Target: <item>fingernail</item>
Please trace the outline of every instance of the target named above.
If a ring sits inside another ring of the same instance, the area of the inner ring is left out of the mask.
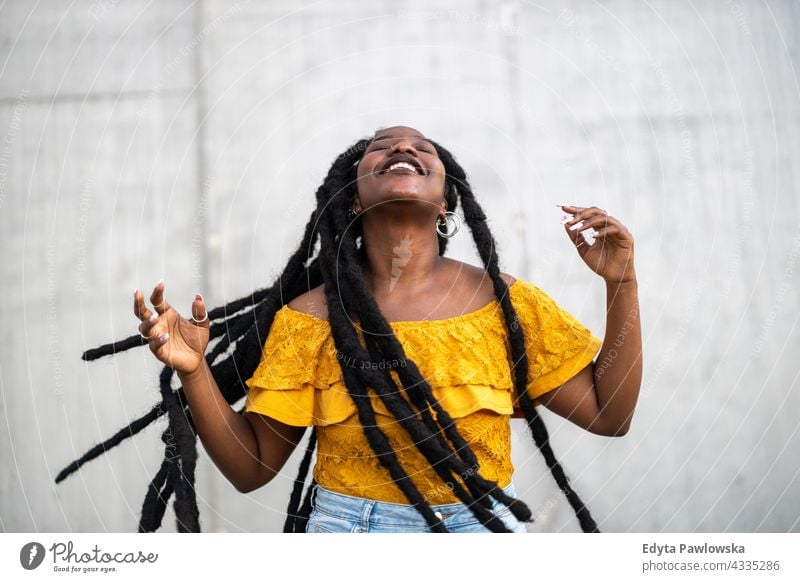
[[[161,343],[165,343],[169,338],[169,333],[166,333],[159,337],[159,342]]]
[[[163,283],[163,279],[159,279],[157,283],[156,282],[156,286],[157,286]]]
[[[138,288],[135,288],[133,293],[134,295],[135,298],[139,290]]]
[[[148,323],[152,323],[151,324],[158,320],[158,315],[157,313],[153,313],[148,320]]]
[[[196,293],[195,295],[195,299],[198,300],[203,301],[203,298],[201,294],[200,293]]]
[[[577,223],[569,228],[569,230],[574,231],[581,227],[583,224],[583,222],[581,221]]]

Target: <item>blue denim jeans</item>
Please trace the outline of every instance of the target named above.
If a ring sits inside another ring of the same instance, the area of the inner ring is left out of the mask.
[[[306,533],[395,533],[430,532],[427,522],[413,505],[379,501],[336,493],[316,485],[315,490],[312,494],[312,512],[306,528]],[[478,532],[489,533],[489,529],[482,525],[469,509],[462,503],[431,505],[434,511],[440,513],[444,525],[449,532]],[[494,512],[513,533],[527,533],[526,525],[519,521],[506,506],[491,498]],[[509,496],[517,498],[512,482],[504,490]]]

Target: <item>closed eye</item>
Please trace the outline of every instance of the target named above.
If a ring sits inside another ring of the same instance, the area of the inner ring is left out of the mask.
[[[414,146],[416,150],[431,154],[435,154],[436,152],[428,146],[422,147],[418,146]],[[375,146],[370,148],[370,151],[374,151],[390,149],[388,146]]]

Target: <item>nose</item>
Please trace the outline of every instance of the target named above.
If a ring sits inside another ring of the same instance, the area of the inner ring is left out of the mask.
[[[411,153],[416,156],[418,151],[409,143],[404,141],[401,141],[391,146],[391,153],[393,154],[397,152],[407,153]]]

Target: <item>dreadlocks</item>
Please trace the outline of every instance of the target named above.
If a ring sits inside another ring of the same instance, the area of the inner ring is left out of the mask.
[[[442,480],[491,532],[509,532],[504,523],[491,511],[492,497],[507,506],[519,521],[532,521],[531,509],[473,470],[478,465],[474,452],[456,428],[454,421],[439,403],[415,363],[408,358],[368,288],[361,267],[366,257],[359,218],[353,220],[348,212],[356,195],[357,166],[371,139],[360,139],[337,158],[316,193],[317,206],[310,216],[300,244],[273,285],[210,311],[210,342],[217,342],[205,357],[221,393],[232,406],[248,394],[245,380],[254,374],[276,313],[281,307],[311,288],[324,284],[333,339],[339,354],[345,385],[356,406],[358,417],[372,450],[408,500],[424,518],[433,532],[447,531],[398,460],[388,438],[379,427],[367,392],[372,389],[405,430]],[[194,488],[197,434],[182,387],[172,388],[173,369],[165,366],[160,375],[161,400],[152,410],[68,465],[56,478],[56,484],[81,467],[166,414],[169,422],[163,434],[164,460],[146,491],[138,531],[155,532],[161,525],[169,499],[173,495],[178,532],[200,532],[199,515]],[[456,210],[459,200],[485,269],[492,279],[495,296],[499,299],[510,341],[516,392],[529,429],[556,482],[572,506],[584,532],[599,531],[587,508],[576,494],[550,446],[549,435],[526,390],[528,370],[524,336],[509,296],[508,285],[500,275],[496,244],[463,170],[446,148],[432,141],[445,168],[445,198],[448,210]],[[303,493],[316,443],[316,428],[312,428],[287,509],[284,532],[304,532],[310,513],[314,479]],[[146,344],[144,339],[138,335],[86,351],[82,357],[88,361]],[[396,367],[351,366],[346,361],[403,361],[407,365]],[[390,370],[394,369],[409,401],[402,397]],[[444,255],[448,240],[438,236],[439,254]],[[363,333],[354,328],[352,315],[357,318]]]

